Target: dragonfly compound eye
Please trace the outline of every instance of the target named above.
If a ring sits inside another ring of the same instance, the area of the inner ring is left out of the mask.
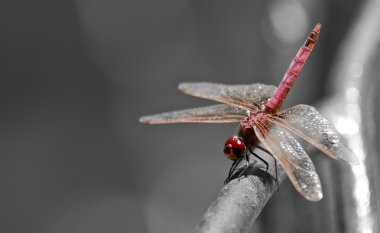
[[[244,142],[242,138],[234,136],[227,139],[224,148],[224,154],[230,159],[235,161],[241,158],[245,155],[246,151],[246,147]]]

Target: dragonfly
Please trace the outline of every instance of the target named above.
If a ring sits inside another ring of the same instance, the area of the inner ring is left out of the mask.
[[[353,165],[359,163],[354,154],[344,143],[341,137],[333,125],[312,106],[301,104],[279,111],[282,104],[313,49],[322,25],[318,23],[312,30],[304,43],[297,52],[278,87],[259,83],[247,85],[229,85],[205,82],[181,83],[178,88],[186,94],[197,97],[220,102],[219,104],[146,116],[140,118],[140,122],[151,124],[182,123],[231,123],[240,122],[238,134],[227,139],[223,150],[225,155],[233,161],[227,182],[232,174],[231,169],[244,159],[246,160],[246,167],[250,166],[248,157],[252,152],[252,148],[261,146],[272,155],[276,163],[279,163],[298,192],[306,199],[310,201],[320,201],[323,196],[320,180],[312,161],[295,137],[303,139],[330,157]]]

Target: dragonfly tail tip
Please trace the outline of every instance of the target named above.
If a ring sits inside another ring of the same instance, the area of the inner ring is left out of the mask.
[[[318,22],[314,28],[313,30],[317,32],[318,33],[319,33],[322,25],[320,25],[322,24]]]

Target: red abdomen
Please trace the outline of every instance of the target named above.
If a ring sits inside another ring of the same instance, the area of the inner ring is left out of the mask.
[[[306,61],[312,50],[318,37],[320,30],[321,26],[322,25],[318,23],[314,28],[303,45],[298,51],[296,55],[292,61],[279,86],[277,90],[274,94],[268,101],[265,107],[265,111],[269,113],[274,113],[278,112],[284,100],[291,88],[294,82]]]

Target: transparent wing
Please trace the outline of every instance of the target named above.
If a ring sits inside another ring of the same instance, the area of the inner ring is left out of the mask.
[[[139,121],[143,123],[154,124],[177,123],[224,123],[239,122],[242,118],[247,116],[246,110],[241,109],[237,107],[230,106],[222,104],[205,107],[195,108],[183,110],[164,113],[140,117]]]
[[[358,160],[352,151],[348,147],[344,145],[342,140],[338,133],[332,124],[317,111],[314,107],[306,105],[296,105],[279,113],[278,117],[275,117],[274,122],[281,125],[304,139],[326,154],[333,158],[344,161],[350,164],[357,164]]]
[[[309,157],[295,138],[291,136],[288,132],[280,127],[269,122],[264,123],[259,121],[254,127],[255,132],[260,141],[281,165],[285,171],[298,192],[302,194],[307,200],[313,201],[317,201],[321,200],[323,196],[320,181],[317,173],[316,173],[314,165]]]
[[[180,90],[189,95],[212,100],[224,103],[230,105],[239,107],[248,110],[256,109],[258,105],[259,106],[266,102],[273,94],[276,90],[276,87],[269,85],[262,84],[240,85],[229,85],[213,83],[199,82],[201,83],[181,83],[178,87]]]

